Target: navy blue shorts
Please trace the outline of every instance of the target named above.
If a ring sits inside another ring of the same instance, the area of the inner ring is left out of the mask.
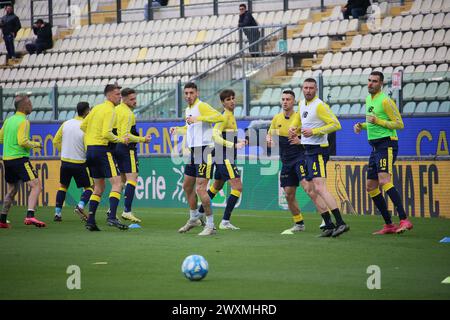
[[[139,172],[139,166],[136,149],[131,149],[127,146],[123,144],[117,144],[114,154],[114,156],[117,162],[119,169],[121,173],[135,173]]]
[[[215,173],[214,178],[217,180],[221,180],[225,181],[236,178],[241,178],[239,170],[235,164],[230,162],[230,160],[226,159],[225,159],[223,164],[215,164]]]
[[[324,154],[320,153],[316,154],[308,155],[305,155],[306,167],[306,178],[309,182],[310,181],[315,178],[326,178],[326,165],[329,159],[329,155],[325,153]]]
[[[20,181],[26,182],[31,181],[37,178],[37,174],[27,156],[22,158],[15,159],[9,160],[3,160],[5,171],[5,179],[7,183],[14,184]]]
[[[367,179],[378,180],[378,172],[384,172],[388,173],[392,175],[393,171],[393,165],[396,160],[398,152],[398,148],[392,147],[388,147],[382,148],[373,149],[370,155],[369,159],[369,163],[367,173]]]
[[[89,169],[92,178],[100,179],[103,178],[109,178],[117,176],[120,174],[117,163],[112,153],[110,148],[107,146],[87,146],[86,159],[87,157],[86,163]]]
[[[214,155],[213,148],[206,146],[191,148],[191,156],[190,163],[185,165],[185,175],[200,178],[212,179],[214,171],[213,159]]]
[[[301,180],[306,178],[306,163],[304,158],[303,158],[290,162],[292,163],[283,163],[280,174],[280,186],[284,188],[285,187],[289,187],[293,186],[298,187]]]
[[[62,161],[60,171],[60,184],[68,187],[73,177],[78,188],[87,188],[93,185],[93,181],[89,174],[89,170],[85,162],[80,164]]]

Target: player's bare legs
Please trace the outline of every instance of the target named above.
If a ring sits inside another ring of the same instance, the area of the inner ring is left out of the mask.
[[[303,216],[301,215],[299,206],[296,197],[296,193],[297,187],[295,186],[286,186],[285,188],[284,186],[285,196],[286,200],[288,204],[288,207],[292,215],[294,222],[294,226],[291,228],[283,232],[284,233],[289,232],[287,231],[293,232],[297,232],[306,230],[305,229],[305,224],[304,226]]]
[[[196,178],[191,176],[185,175],[184,178],[183,185],[183,189],[185,192],[187,198],[188,204],[191,210],[197,210],[197,199],[195,191],[195,188]]]
[[[319,178],[315,178],[311,181],[313,181],[314,188],[317,193],[323,200],[326,206],[332,210],[338,207],[337,203],[335,199],[332,194],[328,191],[326,184],[326,180],[325,178],[317,177]]]
[[[185,175],[184,174],[183,189],[185,193],[188,203],[190,210],[190,217],[186,224],[179,229],[178,232],[183,233],[187,232],[197,226],[199,226],[202,224],[198,217],[197,206],[197,196],[195,188],[196,186],[196,177]]]
[[[311,181],[307,181],[303,179],[301,182],[302,187],[311,199],[315,205],[319,213],[322,213],[328,211],[328,208],[325,202],[322,198],[316,191],[314,185]]]
[[[41,189],[41,184],[40,179],[36,178],[27,182],[27,185],[31,190],[30,194],[28,198],[28,205],[27,216],[24,221],[25,224],[30,225],[34,225],[37,227],[43,227],[47,226],[41,221],[37,220],[34,216],[38,201],[38,198],[42,188]]]
[[[207,191],[208,179],[202,178],[196,178],[196,193],[200,199],[203,207],[205,211],[205,215],[209,217],[212,213],[211,206],[211,200],[209,196]]]
[[[28,209],[31,210],[35,210],[37,206],[38,200],[39,195],[41,191],[41,185],[40,180],[37,178],[35,179],[27,182],[28,187],[32,188],[29,196],[28,199]]]
[[[225,181],[220,179],[215,179],[213,185],[214,189],[218,191],[222,190],[223,187],[225,183]],[[240,182],[240,179],[236,178],[234,179],[229,179],[230,183],[232,183],[231,180],[239,180]],[[241,185],[241,190],[239,191],[242,191],[242,187]],[[232,187],[233,189],[233,186]]]
[[[18,183],[15,184],[11,183],[7,183],[7,191],[3,202],[3,206],[0,217],[0,228],[9,228],[9,225],[7,221],[7,216],[12,205],[14,201],[15,195],[17,194],[18,188]]]
[[[207,186],[209,180],[205,178],[196,178],[196,192],[202,203],[205,212],[206,218],[206,225],[203,231],[198,235],[211,235],[216,233],[214,224],[212,211],[211,204],[211,200],[207,190]]]

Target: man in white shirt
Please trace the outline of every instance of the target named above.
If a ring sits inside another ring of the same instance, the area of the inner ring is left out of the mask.
[[[90,108],[88,102],[79,102],[77,105],[77,115],[75,118],[65,121],[58,130],[53,140],[54,146],[60,151],[61,157],[60,180],[60,186],[56,195],[56,201],[54,222],[62,222],[61,210],[65,200],[66,194],[72,178],[74,178],[78,188],[85,188],[82,194],[79,202],[74,211],[84,222],[87,218],[84,208],[93,192],[93,181],[90,176],[89,171],[86,165],[86,157],[84,137],[84,132],[80,129],[80,125],[83,120],[90,112]]]
[[[213,158],[214,144],[212,136],[213,128],[212,124],[224,121],[223,115],[206,103],[200,100],[197,85],[191,82],[184,85],[184,97],[188,105],[185,112],[186,125],[183,127],[174,127],[170,128],[171,135],[186,134],[186,145],[190,151],[190,159],[189,163],[185,165],[183,188],[186,194],[190,209],[190,218],[185,225],[178,230],[182,234],[201,224],[200,218],[203,216],[198,212],[197,203],[197,194],[200,199],[206,215],[206,225],[203,231],[199,235],[204,236],[216,234],[216,229],[214,225],[210,198],[207,190],[208,180],[213,177]]]
[[[315,191],[324,201],[329,210],[331,211],[336,221],[336,224],[332,223],[331,216],[328,211],[321,214],[325,224],[321,237],[336,237],[349,230],[349,226],[344,222],[336,201],[334,197],[327,188],[326,181],[326,165],[329,158],[328,143],[327,135],[341,129],[340,123],[327,104],[317,97],[317,83],[313,78],[307,78],[303,84],[302,89],[305,99],[299,102],[299,112],[301,119],[301,142],[305,149],[306,171],[306,179],[313,182]],[[295,130],[293,133],[295,138]]]

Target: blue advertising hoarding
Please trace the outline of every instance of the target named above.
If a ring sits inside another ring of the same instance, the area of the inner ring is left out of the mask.
[[[404,117],[405,128],[398,131],[399,139],[399,156],[449,155],[448,140],[450,137],[450,117]],[[151,134],[152,140],[150,144],[139,144],[139,154],[159,154],[170,153],[174,147],[175,143],[169,132],[170,127],[175,126],[183,125],[182,121],[166,121],[162,122],[138,122],[137,127],[141,135]],[[352,118],[340,119],[342,130],[338,131],[336,135],[336,151],[338,156],[368,156],[370,152],[370,147],[367,142],[367,136],[365,131],[358,135],[354,134],[353,129],[353,124],[364,119]],[[32,156],[53,156],[57,155],[57,151],[53,149],[52,141],[54,136],[60,125],[59,123],[32,123],[30,132],[33,140],[40,141],[44,147],[41,151],[35,152]],[[244,138],[244,130],[250,124],[250,120],[240,120],[237,125],[240,130],[240,137]],[[253,153],[252,147],[247,153]]]

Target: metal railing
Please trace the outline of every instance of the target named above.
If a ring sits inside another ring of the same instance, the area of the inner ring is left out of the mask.
[[[56,19],[60,20],[54,25],[64,24],[63,26],[69,27],[71,18],[72,20],[76,14],[78,17],[74,20],[86,19],[89,25],[94,23],[94,17],[103,15],[108,17],[108,22],[115,22],[119,23],[124,22],[124,15],[134,15],[137,17],[126,21],[149,20],[156,18],[180,18],[190,16],[196,16],[208,14],[217,15],[229,13],[231,8],[236,8],[235,13],[240,3],[246,3],[249,12],[254,12],[261,11],[261,8],[268,7],[265,11],[278,10],[287,10],[301,8],[315,8],[324,12],[327,4],[325,0],[283,0],[275,2],[271,0],[213,0],[202,3],[186,4],[186,0],[179,0],[176,5],[169,5],[156,7],[152,6],[153,0],[147,0],[143,7],[127,8],[121,0],[117,0],[110,4],[111,9],[99,9],[100,2],[93,0],[86,0],[86,5],[75,9],[77,2],[70,0],[29,0],[30,24],[38,18],[42,18],[53,24]],[[66,6],[66,12],[55,12],[56,5],[61,5],[63,2]],[[38,5],[47,1],[45,13]],[[65,22],[60,21],[61,18],[65,18]]]
[[[281,92],[285,89],[293,89],[297,100],[302,98],[301,85],[307,76],[318,78],[320,74],[310,74],[299,77],[256,77],[219,80],[212,81],[208,76],[198,80],[201,98],[214,106],[219,106],[218,93],[223,88],[231,88],[237,93],[237,108],[241,110],[236,112],[236,117],[242,117],[247,116],[261,118],[270,118],[273,112],[280,109]],[[450,72],[446,71],[438,71],[428,73],[404,73],[400,84],[402,99],[399,101],[400,90],[392,88],[392,74],[385,73],[385,85],[383,90],[395,100],[403,115],[438,116],[450,116],[450,94],[449,90]],[[0,121],[14,113],[14,97],[17,93],[31,91],[31,97],[33,104],[33,113],[28,117],[32,121],[63,121],[74,115],[78,101],[87,101],[92,106],[104,101],[103,87],[54,87],[43,88],[0,88]],[[322,80],[318,82],[321,97],[339,117],[352,117],[359,116],[365,112],[364,104],[367,93],[367,82],[368,74],[353,75],[342,76],[321,76]],[[158,108],[152,107],[154,114],[141,112],[137,118],[141,120],[172,118],[182,117],[181,108],[184,104],[182,100],[181,82],[159,84],[160,91],[166,93],[166,97],[161,92],[161,103]],[[151,102],[157,105],[156,93],[148,95],[142,87],[138,92],[138,106],[147,106]],[[280,56],[267,57],[273,61],[268,63],[270,68],[279,63]],[[220,75],[220,70],[229,66],[225,63],[223,68],[218,68]],[[245,58],[255,60],[264,58]]]
[[[286,48],[279,44],[286,42],[286,26],[236,28],[211,42],[179,61],[170,65],[134,88],[140,91],[145,102],[137,111],[145,117],[157,118],[163,116],[173,115],[180,116],[183,103],[180,96],[181,88],[181,82],[196,81],[202,90],[203,99],[208,102],[214,101],[216,105],[218,92],[225,86],[229,87],[240,80],[249,78],[259,70],[286,53]],[[165,85],[160,82],[164,77],[179,77],[175,87]],[[245,37],[255,41],[247,44]],[[238,40],[239,46],[235,41]]]

